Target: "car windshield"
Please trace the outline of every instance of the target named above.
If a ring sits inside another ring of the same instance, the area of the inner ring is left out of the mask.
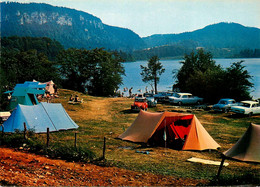
[[[175,97],[180,98],[182,96],[180,94],[176,94]]]
[[[250,104],[248,103],[242,103],[242,106],[247,107],[249,108],[250,106]]]

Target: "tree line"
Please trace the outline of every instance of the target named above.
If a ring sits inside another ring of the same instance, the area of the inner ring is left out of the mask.
[[[60,87],[82,92],[88,91],[89,94],[100,96],[112,96],[122,83],[124,72],[122,52],[110,52],[100,48],[88,50],[84,49],[65,49],[56,41],[47,38],[15,37],[2,38],[0,74],[1,93],[11,89],[18,83],[22,83],[25,81],[29,81],[34,79],[41,82],[52,80]],[[250,99],[250,89],[254,86],[251,82],[252,76],[246,71],[242,61],[233,63],[230,67],[224,68],[216,64],[211,53],[201,49],[184,56],[181,69],[173,71],[173,79],[177,82],[173,86],[174,90],[178,90],[181,92],[190,92],[194,94],[205,98],[206,102],[216,102],[219,98],[230,97],[239,100]],[[158,83],[159,85],[160,76],[164,71],[163,65],[159,62],[159,57],[155,55],[148,60],[147,66],[141,66],[143,81],[153,85],[156,92]]]
[[[65,49],[56,41],[46,38],[18,37],[9,37],[7,38],[2,38],[0,73],[1,96],[4,91],[13,89],[17,83],[22,83],[26,81],[31,81],[34,79],[41,82],[52,80],[60,87],[83,92],[87,91],[93,95],[104,96],[112,95],[122,82],[122,75],[124,75],[124,69],[122,63],[122,58],[115,52],[110,52],[106,51],[102,48],[90,49],[92,50],[69,48],[71,49]]]
[[[195,52],[185,55],[183,61],[180,62],[182,65],[179,70],[173,70],[173,78],[177,81],[173,86],[173,91],[184,92],[189,92],[193,94],[198,96],[203,97],[206,102],[215,103],[221,98],[233,98],[237,100],[242,100],[251,99],[250,93],[250,89],[253,87],[253,83],[249,81],[251,81],[252,77],[243,65],[243,61],[235,62],[229,67],[224,68],[216,64],[211,53],[210,52],[206,52],[202,49],[200,49]],[[144,82],[148,82],[154,85],[156,93],[157,91],[157,85],[159,82],[160,75],[164,72],[163,66],[159,60],[158,56],[153,56],[148,62],[147,67],[141,66],[142,71],[141,73]]]

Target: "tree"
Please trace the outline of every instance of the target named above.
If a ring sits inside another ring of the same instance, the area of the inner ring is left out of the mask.
[[[221,98],[225,97],[232,98],[239,100],[248,99],[250,98],[250,94],[249,90],[253,85],[249,80],[252,78],[242,65],[242,62],[233,63],[231,66],[225,69],[220,66],[216,64],[212,57],[211,53],[198,50],[197,53],[192,52],[190,55],[185,55],[184,60],[180,63],[182,63],[182,67],[175,73],[176,83],[174,87],[178,89],[182,92],[190,92],[194,94],[204,98],[206,102],[217,102]]]
[[[92,75],[88,89],[89,90],[95,95],[102,96],[108,96],[113,95],[116,93],[114,91],[118,89],[120,84],[122,84],[123,78],[122,80],[122,75],[126,75],[125,74],[124,68],[121,62],[121,57],[115,53],[111,53],[106,51],[101,48],[102,49],[95,49],[90,51],[91,53],[92,61],[96,62],[95,63],[95,66],[93,71],[91,75]]]
[[[63,48],[63,47],[59,42],[46,37],[24,37],[12,36],[10,37],[3,37],[1,42],[1,46],[8,49],[16,49],[22,52],[24,52],[30,50],[37,50],[38,53],[43,53],[47,56],[49,60],[54,60],[56,56]]]
[[[52,80],[56,81],[58,78],[57,70],[54,63],[48,60],[46,55],[42,53],[38,53],[36,50],[32,50],[21,52],[18,50],[9,49],[3,48],[2,50],[1,59],[1,63],[0,65],[1,69],[5,74],[5,78],[8,83],[8,87],[14,88],[13,87],[18,83],[22,83],[25,81],[32,81],[33,79],[44,82],[47,81]]]
[[[150,83],[152,87],[152,83],[154,85],[155,93],[157,93],[157,84],[159,83],[160,77],[159,77],[163,72],[164,74],[165,69],[164,69],[162,64],[159,61],[159,60],[158,56],[154,56],[150,58],[148,62],[147,67],[140,65],[142,72],[140,73],[142,77],[142,81],[146,83]]]
[[[74,49],[70,49],[61,51],[57,58],[57,63],[59,64],[61,77],[63,77],[63,86],[66,88],[83,92],[87,89],[89,93],[100,96],[108,96],[114,94],[114,90],[118,89],[119,86],[122,82],[122,75],[124,75],[124,69],[120,61],[120,57],[117,55],[106,51],[101,48],[97,49],[90,50]]]
[[[231,65],[230,67],[226,68],[224,80],[226,84],[224,85],[227,93],[225,94],[230,95],[232,95],[234,99],[241,100],[250,99],[250,90],[253,86],[253,82],[252,84],[249,80],[253,78],[252,77],[242,64],[245,61],[239,61],[241,62],[236,62]]]

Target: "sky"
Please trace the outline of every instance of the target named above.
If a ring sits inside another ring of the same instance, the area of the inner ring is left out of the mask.
[[[241,24],[245,26],[260,28],[260,0],[15,0],[15,2],[27,3],[31,2],[44,3],[50,4],[56,6],[71,8],[89,13],[101,19],[104,24],[130,29],[142,37],[149,36],[155,34],[173,34],[192,31],[203,28],[208,25],[223,22],[233,22]]]

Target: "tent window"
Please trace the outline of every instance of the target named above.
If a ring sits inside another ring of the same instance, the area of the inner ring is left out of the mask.
[[[28,94],[29,97],[33,105],[36,105],[37,103],[35,99],[34,94]]]

